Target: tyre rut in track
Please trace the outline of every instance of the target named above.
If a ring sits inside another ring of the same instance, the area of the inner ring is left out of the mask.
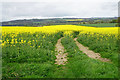
[[[63,38],[63,37],[58,40],[56,46],[55,44],[56,48],[55,47],[56,54],[56,58],[58,58],[54,61],[56,61],[55,64],[61,65],[65,65],[67,62],[67,57],[68,53],[64,53],[65,51],[64,47],[61,43],[61,39]]]
[[[79,50],[86,54],[88,57],[95,59],[97,59],[103,62],[112,62],[110,60],[106,58],[102,58],[100,54],[101,53],[96,53],[93,51],[88,49],[88,47],[86,47],[81,44],[77,41],[77,38],[74,38],[74,40],[76,44],[79,48]]]

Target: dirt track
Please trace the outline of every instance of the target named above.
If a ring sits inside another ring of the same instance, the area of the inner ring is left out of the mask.
[[[54,61],[56,61],[55,64],[61,65],[65,65],[66,62],[67,64],[67,57],[68,53],[64,53],[65,51],[64,47],[61,43],[61,39],[64,37],[61,38],[58,40],[56,46],[55,44],[56,48],[55,47],[56,54],[56,58],[58,58]],[[98,53],[93,52],[95,51],[89,50],[89,48],[84,46],[77,41],[77,38],[74,38],[74,40],[76,44],[79,48],[79,50],[86,54],[88,57],[95,59],[97,59],[103,62],[112,62],[110,60],[106,58],[102,58],[100,54]]]
[[[67,61],[67,57],[68,53],[64,53],[65,51],[65,50],[62,44],[61,43],[61,39],[63,38],[60,38],[57,43],[56,46],[56,50],[55,48],[56,52],[56,58],[58,59],[54,60],[57,62],[55,64],[61,65],[65,65],[65,64]]]
[[[93,51],[88,49],[88,47],[86,47],[81,44],[77,41],[77,38],[74,38],[74,42],[75,41],[77,46],[79,47],[80,51],[81,51],[87,55],[87,56],[91,58],[98,59],[103,62],[110,62],[110,60],[106,58],[102,58],[100,54],[98,53],[93,52]]]

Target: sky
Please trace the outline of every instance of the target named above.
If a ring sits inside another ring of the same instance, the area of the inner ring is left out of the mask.
[[[82,18],[99,17],[117,17],[118,15],[118,4],[119,0],[4,0],[0,1],[0,11],[2,15],[0,15],[0,16],[2,19],[2,21],[7,21],[21,19],[36,19],[53,18]]]

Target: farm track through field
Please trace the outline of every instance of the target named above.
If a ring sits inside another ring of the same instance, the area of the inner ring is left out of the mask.
[[[84,46],[77,41],[77,38],[74,38],[74,40],[77,46],[79,47],[80,51],[81,51],[87,55],[89,57],[95,59],[97,59],[103,62],[112,62],[110,60],[106,58],[102,58],[99,53],[96,53],[91,50],[89,50],[89,48]]]
[[[68,53],[64,53],[65,51],[65,50],[62,44],[61,43],[61,39],[64,37],[60,38],[57,42],[55,52],[56,50],[56,58],[58,59],[54,60],[57,62],[55,64],[61,65],[65,65],[65,64],[67,61],[67,57]]]

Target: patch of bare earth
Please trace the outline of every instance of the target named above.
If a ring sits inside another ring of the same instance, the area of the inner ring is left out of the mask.
[[[99,59],[101,61],[106,62],[110,62],[110,60],[106,58],[102,58],[100,54],[98,53],[96,53],[91,50],[89,50],[89,48],[84,46],[77,41],[77,38],[74,38],[74,40],[79,48],[80,50],[81,51],[87,55],[89,57],[95,59]]]
[[[56,61],[55,64],[61,65],[65,65],[65,64],[67,61],[67,57],[68,53],[64,53],[65,51],[65,50],[62,44],[61,43],[61,39],[63,38],[60,38],[57,42],[55,52],[56,50],[56,58],[58,58],[54,61]]]

